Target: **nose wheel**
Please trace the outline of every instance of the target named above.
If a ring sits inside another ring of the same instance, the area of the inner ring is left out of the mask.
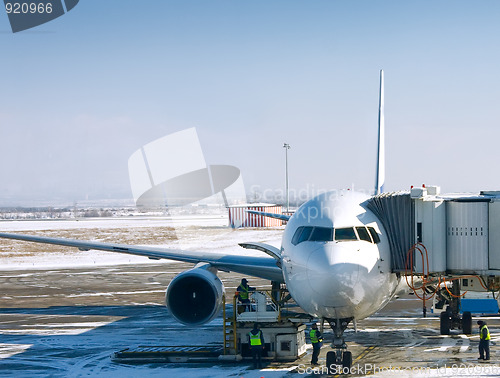
[[[352,353],[349,351],[336,350],[338,351],[331,351],[327,352],[326,359],[326,363],[330,374],[349,374],[352,364]]]
[[[347,350],[347,345],[345,342],[343,334],[352,318],[344,319],[328,320],[333,332],[334,337],[331,346],[334,350],[327,352],[326,359],[326,364],[330,374],[349,374],[352,366],[352,353]]]

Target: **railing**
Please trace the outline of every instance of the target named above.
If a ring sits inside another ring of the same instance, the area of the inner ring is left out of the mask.
[[[259,321],[271,321],[275,322],[280,320],[280,307],[277,302],[273,300],[269,292],[257,291],[249,293],[249,297],[250,303],[237,303],[235,308],[237,313],[236,320],[244,322]]]

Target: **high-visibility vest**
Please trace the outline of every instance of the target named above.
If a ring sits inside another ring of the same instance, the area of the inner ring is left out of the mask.
[[[252,332],[249,333],[250,341],[250,345],[253,346],[260,346],[262,345],[261,338],[261,331],[259,331],[256,335],[252,334]]]
[[[489,340],[491,339],[489,330],[487,326],[485,325],[483,325],[480,329],[480,339],[483,340]],[[486,338],[483,338],[483,329],[486,329],[487,333]]]
[[[240,298],[243,300],[245,300],[249,298],[249,286],[244,287],[243,285],[240,285],[237,290],[238,290]]]
[[[312,329],[309,334],[310,336],[311,343],[315,344],[319,342],[320,341],[318,337],[317,338],[317,333],[318,331],[314,329]]]

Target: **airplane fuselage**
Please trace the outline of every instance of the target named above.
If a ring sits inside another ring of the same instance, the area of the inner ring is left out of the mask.
[[[307,312],[320,318],[333,319],[362,319],[374,313],[387,304],[394,294],[398,285],[399,279],[391,270],[391,258],[386,233],[376,216],[362,205],[369,197],[361,193],[347,191],[343,193],[331,192],[320,195],[301,206],[289,221],[285,229],[282,241],[282,261],[284,277],[289,292],[300,307]]]

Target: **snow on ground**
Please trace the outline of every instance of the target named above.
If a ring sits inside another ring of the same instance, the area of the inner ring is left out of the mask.
[[[26,350],[33,346],[31,345],[33,344],[4,344],[0,343],[0,359],[5,359],[13,356],[17,354],[22,353]]]
[[[101,218],[77,218],[79,219],[52,220],[48,219],[44,220],[4,220],[0,221],[0,231],[5,232],[48,230],[78,229],[93,228],[99,227],[107,229],[132,227],[133,228],[175,227],[190,226],[216,226],[223,227],[228,225],[227,216],[221,215],[184,215],[186,216],[166,217],[149,217],[145,216],[123,217]]]
[[[207,363],[187,364],[163,363],[129,364],[114,362],[110,358],[113,351],[140,345],[183,345],[187,344],[210,345],[220,338],[222,319],[217,319],[209,324],[195,328],[180,326],[162,306],[137,306],[126,308],[119,306],[115,307],[89,308],[75,306],[71,307],[33,309],[26,315],[26,309],[13,309],[10,314],[5,308],[2,317],[18,317],[18,323],[25,319],[26,326],[14,333],[4,328],[1,333],[2,341],[0,345],[0,364],[1,376],[24,377],[137,377],[146,376],[151,377],[180,376],[184,378],[199,377],[233,377],[237,378],[278,377],[286,376],[290,368],[251,370],[249,362],[227,363]],[[119,313],[126,316],[112,316]],[[72,322],[77,317],[81,320]]]

